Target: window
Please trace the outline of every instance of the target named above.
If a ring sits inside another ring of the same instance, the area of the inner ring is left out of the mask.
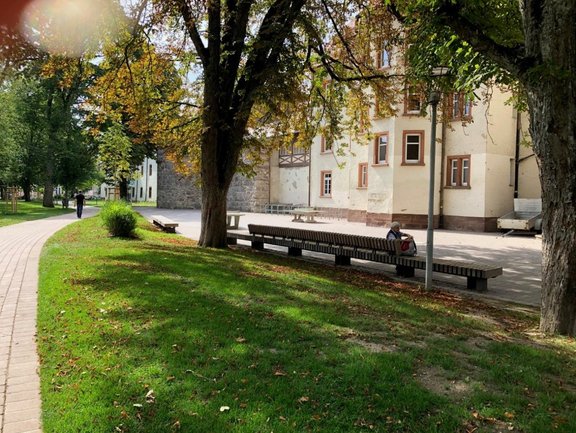
[[[330,171],[322,171],[321,174],[321,194],[319,194],[323,197],[330,197],[331,195],[332,179],[332,175]]]
[[[387,161],[388,146],[389,136],[387,132],[379,134],[375,137],[374,164],[381,165],[387,164],[388,160]]]
[[[451,109],[450,109],[452,120],[467,120],[471,119],[472,114],[472,99],[468,95],[461,93],[453,93],[450,101]]]
[[[325,136],[323,134],[321,137],[321,153],[327,153],[332,152],[332,143],[331,141],[327,141]]]
[[[140,167],[140,171],[143,176],[144,173],[144,167],[142,164]]]
[[[403,144],[403,160],[402,165],[424,165],[423,155],[424,149],[423,151],[424,131],[404,131]]]
[[[405,114],[419,115],[421,113],[423,106],[423,97],[421,93],[412,88],[409,88],[406,93],[405,102]]]
[[[391,51],[388,39],[381,42],[378,52],[378,65],[377,63],[378,68],[387,68],[391,67]]]
[[[152,164],[150,164],[149,167],[149,176],[153,175],[152,174]]]
[[[368,184],[368,164],[366,163],[360,163],[358,167],[358,188],[367,188]]]
[[[152,187],[149,187],[148,194],[148,198],[152,198]]]
[[[140,187],[140,193],[139,195],[142,200],[143,197],[143,187]]]
[[[465,155],[463,156],[451,156],[447,158],[447,164],[448,168],[447,173],[447,186],[452,187],[468,188],[470,185],[470,155]]]

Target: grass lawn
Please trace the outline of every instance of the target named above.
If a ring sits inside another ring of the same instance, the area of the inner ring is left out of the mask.
[[[18,201],[17,206],[17,213],[11,213],[11,204],[6,205],[6,201],[0,201],[0,227],[15,224],[22,222],[50,217],[68,213],[75,212],[75,208],[64,209],[56,203],[54,208],[43,208],[41,202],[35,201],[30,202]]]
[[[536,333],[537,317],[534,313],[502,308],[444,293],[426,293],[413,286],[391,281],[382,276],[239,249],[226,251],[195,248],[195,243],[180,236],[160,233],[140,218],[137,240],[108,238],[98,218],[88,218],[68,227],[49,240],[42,253],[38,327],[44,432],[195,432],[199,433],[256,432],[448,432],[576,432],[576,343],[571,339],[543,339]]]

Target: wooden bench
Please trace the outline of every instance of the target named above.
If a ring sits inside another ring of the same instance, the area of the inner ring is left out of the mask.
[[[240,217],[245,215],[245,214],[233,212],[228,212],[227,215],[227,229],[238,229],[239,225]]]
[[[314,217],[322,213],[322,211],[319,211],[312,208],[297,208],[290,211],[290,212],[294,217],[292,221],[295,222],[303,222],[312,223],[316,222]],[[305,220],[302,219],[304,216]]]
[[[161,215],[152,215],[151,217],[153,224],[159,227],[163,230],[167,232],[174,233],[176,232],[176,228],[179,224],[176,222],[168,218]]]
[[[351,258],[359,259],[394,265],[396,265],[400,275],[413,278],[415,269],[426,269],[426,259],[422,257],[401,255],[401,240],[388,240],[383,238],[301,229],[248,224],[249,234],[243,233],[228,233],[228,244],[236,244],[238,239],[250,240],[252,248],[262,250],[265,244],[270,244],[288,247],[288,255],[293,256],[302,256],[302,250],[307,250],[335,255],[335,265],[350,265]],[[467,278],[467,288],[480,291],[487,290],[487,279],[502,275],[502,267],[464,261],[440,259],[433,259],[433,272],[437,272],[462,276]]]

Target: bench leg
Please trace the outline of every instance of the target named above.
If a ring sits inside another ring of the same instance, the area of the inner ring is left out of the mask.
[[[302,250],[301,248],[293,247],[288,247],[288,255],[297,257],[298,256],[302,256]]]
[[[236,238],[228,237],[227,238],[227,245],[235,245],[239,244],[237,243],[237,239]]]
[[[396,268],[397,275],[403,277],[414,277],[415,273],[415,269],[412,267],[401,265],[397,265]]]
[[[467,288],[470,289],[478,291],[486,291],[488,287],[487,286],[487,279],[483,278],[467,277]]]
[[[347,266],[351,264],[351,259],[349,256],[335,255],[335,265]]]
[[[260,241],[252,241],[251,243],[251,247],[254,249],[259,250],[263,250],[264,248],[264,242]]]

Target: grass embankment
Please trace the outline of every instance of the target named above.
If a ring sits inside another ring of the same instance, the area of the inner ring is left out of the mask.
[[[137,241],[109,238],[95,217],[70,226],[49,240],[42,257],[38,332],[45,432],[273,432],[502,432],[576,432],[576,343],[568,339],[543,340],[527,331],[534,330],[538,319],[530,313],[499,310],[482,303],[440,293],[432,294],[373,275],[246,251],[221,251],[195,248],[194,243],[177,235],[161,234],[141,219]]]
[[[64,209],[60,206],[57,203],[54,208],[47,208],[43,207],[41,202],[34,201],[30,202],[18,201],[17,206],[17,213],[11,213],[11,202],[7,205],[5,201],[0,201],[0,227],[15,224],[26,221],[35,220],[73,212],[76,210],[74,208]]]

